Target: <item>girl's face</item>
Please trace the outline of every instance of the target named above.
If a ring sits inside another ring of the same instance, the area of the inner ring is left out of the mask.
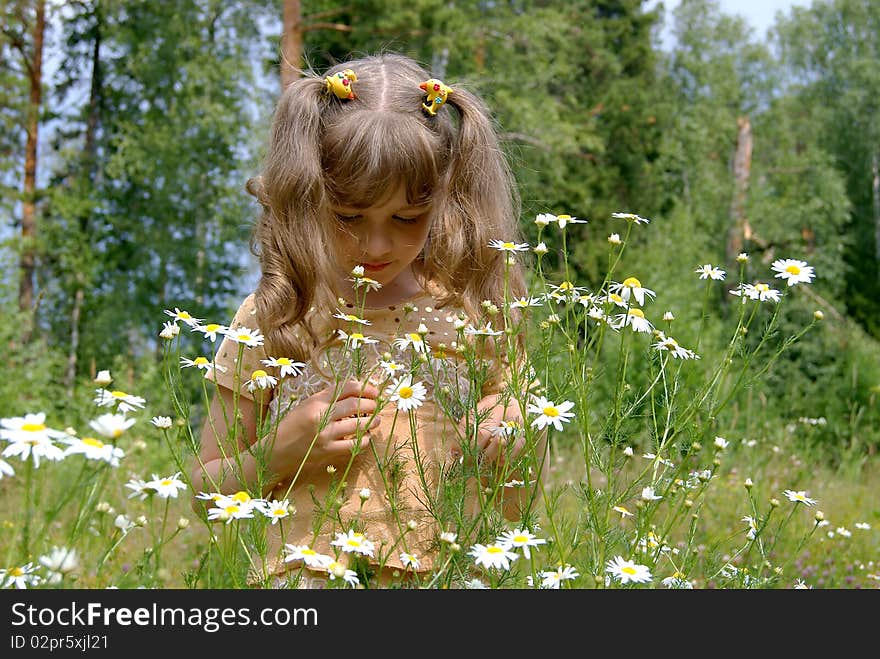
[[[405,190],[401,185],[388,199],[380,204],[365,208],[342,206],[332,208],[338,219],[337,246],[339,259],[348,274],[356,265],[363,265],[366,276],[376,280],[384,287],[403,283],[398,279],[401,275],[405,278],[413,277],[409,265],[420,255],[428,236],[430,225],[430,204],[412,206],[407,200]]]

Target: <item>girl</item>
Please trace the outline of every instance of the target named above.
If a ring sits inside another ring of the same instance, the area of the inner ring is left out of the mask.
[[[498,252],[497,244],[517,238],[518,199],[487,110],[479,98],[459,85],[448,87],[405,56],[384,54],[338,64],[322,76],[307,74],[284,89],[276,109],[263,171],[246,186],[263,207],[251,244],[262,265],[258,288],[241,303],[207,377],[217,383],[193,474],[193,487],[223,493],[245,490],[253,496],[291,502],[295,515],[270,528],[266,549],[251,578],[268,585],[272,574],[301,586],[321,585],[327,577],[388,586],[401,575],[417,583],[429,578],[449,579],[453,548],[500,523],[498,511],[515,521],[533,514],[547,446],[543,438],[527,440],[522,428],[521,341],[498,326],[515,327],[519,319],[505,301],[525,294],[524,276],[511,252]]]

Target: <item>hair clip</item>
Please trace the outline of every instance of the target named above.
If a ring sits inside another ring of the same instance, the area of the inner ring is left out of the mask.
[[[325,76],[327,92],[331,92],[341,99],[355,99],[356,95],[351,86],[353,82],[357,81],[357,77],[353,70],[349,69],[343,71],[332,75]]]
[[[437,79],[429,79],[418,86],[427,93],[426,103],[421,104],[423,108],[430,116],[435,116],[437,111],[447,100],[448,95],[453,93],[453,89],[447,86],[441,81]]]

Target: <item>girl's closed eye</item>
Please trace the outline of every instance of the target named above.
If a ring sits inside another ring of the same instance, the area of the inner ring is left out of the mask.
[[[405,224],[414,224],[418,222],[421,216],[409,217],[394,215],[393,218],[394,219]]]

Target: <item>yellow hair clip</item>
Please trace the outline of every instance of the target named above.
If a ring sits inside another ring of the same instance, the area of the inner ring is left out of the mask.
[[[352,83],[357,81],[357,77],[353,70],[347,69],[343,71],[332,75],[325,76],[326,84],[326,90],[334,94],[341,99],[355,99],[356,95],[352,87]]]
[[[453,89],[444,84],[443,82],[437,79],[430,79],[418,85],[421,89],[427,92],[426,102],[421,105],[429,115],[435,116],[437,111],[442,105],[446,103],[448,95],[453,93]]]

